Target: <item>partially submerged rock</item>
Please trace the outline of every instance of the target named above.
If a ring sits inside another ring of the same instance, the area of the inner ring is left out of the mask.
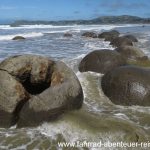
[[[100,33],[98,36],[98,38],[102,38],[106,41],[111,41],[115,38],[119,36],[120,33],[116,30],[110,30],[112,31],[104,32]]]
[[[27,39],[22,36],[16,36],[11,40],[24,40]]]
[[[128,45],[129,46],[133,46],[132,40],[129,39],[125,37],[117,37],[113,39],[110,44],[111,45],[115,47],[119,47]]]
[[[70,33],[66,33],[65,32],[64,37],[71,37],[74,36]]]
[[[81,61],[79,65],[79,70],[80,72],[84,72],[91,71],[99,73],[106,73],[106,72],[111,70],[119,66],[125,65],[126,63],[126,59],[118,53],[118,52],[106,49],[102,49],[104,50],[97,50],[90,53],[84,57]]]
[[[127,35],[122,36],[125,37],[129,39],[133,42],[138,42],[138,39],[134,36],[129,34]]]
[[[119,67],[105,74],[102,78],[101,86],[104,93],[114,104],[121,105],[125,105],[129,106],[133,105],[150,106],[150,69],[143,68],[139,67],[131,66],[122,66],[124,67]]]
[[[41,56],[31,55],[23,55],[11,57],[3,61],[0,65],[0,83],[1,87],[0,98],[0,116],[4,116],[1,120],[0,125],[5,127],[10,126],[19,121],[18,126],[31,126],[40,124],[44,121],[48,121],[55,118],[64,112],[69,110],[78,109],[82,106],[83,98],[83,94],[81,86],[76,76],[71,69],[70,69],[62,62],[58,62]]]
[[[81,35],[84,37],[93,38],[97,38],[97,34],[93,32],[86,32]]]

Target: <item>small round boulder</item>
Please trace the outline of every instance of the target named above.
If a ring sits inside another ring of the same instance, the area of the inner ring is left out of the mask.
[[[17,36],[12,39],[13,40],[25,40],[25,38],[21,36]]]
[[[114,104],[121,105],[129,106],[134,105],[146,106],[150,106],[150,69],[143,68],[139,67],[131,66],[123,66],[114,69],[104,75],[102,78],[101,86],[104,93]]]
[[[122,36],[125,37],[129,39],[133,42],[138,42],[137,38],[135,36],[128,34],[130,35],[126,35]]]
[[[111,41],[115,38],[119,36],[120,33],[116,30],[110,30],[112,31],[104,32],[100,33],[98,36],[98,38],[102,38],[106,40],[104,41]]]
[[[97,50],[90,53],[84,57],[81,61],[79,65],[79,70],[80,72],[84,72],[91,71],[99,73],[105,73],[110,70],[115,68],[116,67],[121,66],[126,64],[126,59],[118,53],[118,52],[106,49],[102,49],[104,50]]]
[[[114,38],[111,42],[110,45],[113,45],[115,47],[119,47],[127,45],[129,46],[133,46],[132,40],[129,39],[125,37],[118,37]]]
[[[72,34],[70,33],[66,33],[65,32],[64,37],[72,37]]]
[[[83,37],[96,38],[97,38],[97,34],[93,32],[86,32],[82,34]]]

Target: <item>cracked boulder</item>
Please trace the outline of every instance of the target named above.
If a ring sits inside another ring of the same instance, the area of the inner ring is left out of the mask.
[[[55,61],[51,59],[45,57],[33,55],[23,55],[11,57],[7,59],[0,63],[0,120],[1,118],[0,126],[5,127],[9,127],[14,124],[18,122],[18,126],[31,126],[38,125],[44,121],[48,121],[55,118],[60,115],[64,112],[68,110],[78,109],[82,106],[83,98],[83,94],[81,86],[76,76],[71,69],[70,69],[62,62]]]

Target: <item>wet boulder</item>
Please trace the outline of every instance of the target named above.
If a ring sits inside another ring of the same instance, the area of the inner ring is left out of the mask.
[[[144,52],[138,48],[133,46],[122,46],[115,49],[115,50],[128,59],[133,59],[140,58],[145,56]]]
[[[90,53],[84,57],[81,61],[79,65],[79,70],[80,72],[84,72],[91,71],[99,73],[106,73],[106,72],[119,66],[125,65],[126,63],[126,59],[118,53],[118,52],[106,49],[102,49],[104,50],[97,50]]]
[[[126,35],[122,36],[125,37],[129,39],[133,42],[138,42],[137,38],[135,36],[128,34],[130,35]]]
[[[111,41],[115,38],[119,36],[120,33],[116,30],[110,30],[112,31],[104,32],[100,33],[98,36],[98,38],[102,38],[106,41]]]
[[[26,39],[22,36],[16,36],[11,40],[24,40]]]
[[[115,47],[119,47],[127,45],[129,46],[133,46],[132,40],[129,39],[125,37],[117,37],[113,39],[110,44],[111,45]]]
[[[64,37],[71,37],[74,36],[70,33],[66,33],[65,32]]]
[[[102,78],[101,86],[104,93],[114,104],[121,105],[131,106],[131,105],[150,106],[150,69],[142,68],[143,67],[129,66],[123,66],[114,69],[104,75]]]
[[[81,35],[84,37],[93,38],[97,38],[97,34],[93,32],[86,32]]]
[[[4,116],[5,113],[10,123],[8,126],[12,125],[12,123],[18,123],[18,126],[31,126],[38,125],[44,121],[48,121],[52,119],[56,119],[56,117],[69,110],[78,109],[82,106],[83,98],[83,94],[81,86],[76,76],[70,68],[69,68],[62,62],[55,61],[49,58],[33,55],[23,55],[11,57],[5,60],[0,63],[0,70],[2,70],[0,76],[0,83],[1,87],[0,98],[0,116]],[[7,126],[6,116],[1,118],[0,126]],[[7,110],[11,113],[7,113],[6,109]],[[12,115],[14,117],[8,117]]]

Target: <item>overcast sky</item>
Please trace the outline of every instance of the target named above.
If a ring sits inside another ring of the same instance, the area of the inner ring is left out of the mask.
[[[143,17],[150,17],[150,0],[0,0],[0,19],[12,19],[14,20],[19,19],[50,20],[79,19],[88,19],[95,18],[99,16],[118,15],[131,15]]]

